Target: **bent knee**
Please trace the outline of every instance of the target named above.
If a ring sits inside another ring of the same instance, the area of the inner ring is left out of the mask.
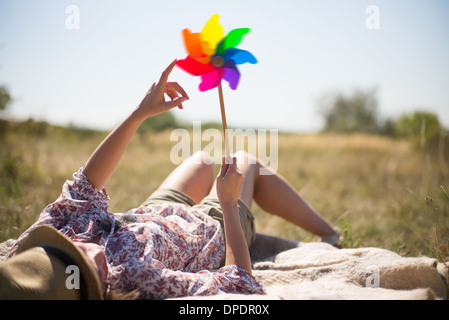
[[[252,154],[244,150],[238,150],[234,155],[237,159],[237,163],[240,164],[247,164],[251,165],[252,164],[256,164],[256,165],[260,164],[258,158]]]
[[[191,161],[192,161],[196,164],[198,164],[205,167],[205,168],[209,168],[213,170],[213,160],[209,154],[207,152],[203,151],[196,151],[191,157]]]

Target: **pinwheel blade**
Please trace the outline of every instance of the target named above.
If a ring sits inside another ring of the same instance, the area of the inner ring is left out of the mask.
[[[224,47],[223,49],[225,50],[229,48],[234,48],[240,44],[242,40],[244,35],[248,33],[251,29],[247,28],[238,28],[240,29],[235,29],[230,31],[225,38],[224,43]]]
[[[222,79],[226,80],[229,84],[229,85],[232,90],[236,90],[239,83],[240,78],[240,74],[235,64],[232,60],[229,60],[224,64],[225,72]]]
[[[211,72],[201,75],[202,82],[200,83],[199,88],[200,91],[206,91],[215,88],[219,85],[223,78],[223,76],[225,72],[225,68],[215,68],[215,70]]]
[[[242,40],[244,35],[248,33],[251,29],[247,28],[238,28],[240,29],[235,29],[229,32],[225,38],[217,44],[216,53],[219,54],[224,55],[225,51],[230,48],[233,48],[239,45]]]
[[[233,60],[236,65],[247,63],[255,64],[258,62],[256,58],[248,51],[235,48],[230,48],[225,51],[225,60]]]
[[[218,14],[214,14],[207,22],[203,28],[201,32],[201,38],[203,42],[203,52],[207,55],[211,56],[211,55],[215,54],[216,49],[217,45],[224,37],[224,29],[222,25],[218,21],[220,17]]]
[[[206,55],[203,51],[203,49],[201,37],[200,33],[193,33],[188,29],[184,29],[182,32],[185,47],[187,52],[193,57],[199,59],[206,57]]]
[[[210,64],[205,64],[201,63],[189,55],[185,59],[177,61],[177,66],[194,76],[198,76],[214,71],[215,67]]]

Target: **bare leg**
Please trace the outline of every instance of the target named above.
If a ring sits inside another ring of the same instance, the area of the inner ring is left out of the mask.
[[[213,165],[208,154],[204,152],[197,152],[187,159],[174,170],[170,174],[162,183],[159,188],[168,188],[180,191],[186,194],[190,197],[197,203],[201,202],[202,199],[209,194],[214,178]]]
[[[283,177],[276,173],[269,175],[259,175],[260,168],[264,168],[269,169],[255,157],[245,152],[240,151],[235,154],[238,160],[239,171],[243,174],[245,178],[240,197],[242,201],[250,207],[253,199],[265,211],[283,218],[308,231],[319,236],[329,236],[337,234],[331,224],[327,221],[302,198],[299,194]]]
[[[238,159],[239,170],[245,177],[241,192],[240,198],[250,209],[253,200],[266,212],[279,216],[308,231],[319,236],[329,236],[337,234],[329,222],[328,222],[305,201],[299,194],[283,177],[276,173],[272,175],[260,175],[259,173],[261,168],[269,169],[256,158],[247,152],[239,151],[235,155]],[[159,188],[171,188],[182,192],[188,195],[198,204],[202,199],[209,194],[216,194],[216,186],[212,186],[214,179],[213,165],[208,154],[204,152],[197,152],[180,165],[165,179]]]

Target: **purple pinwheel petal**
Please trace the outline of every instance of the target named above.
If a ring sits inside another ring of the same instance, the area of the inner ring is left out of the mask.
[[[223,79],[227,81],[229,85],[232,90],[236,90],[239,83],[240,78],[240,74],[235,64],[232,60],[228,60],[224,65],[225,72],[223,76]]]
[[[242,64],[245,63],[249,63],[254,64],[258,62],[256,58],[248,51],[235,48],[230,48],[225,51],[225,60],[227,60],[232,59],[236,65]]]

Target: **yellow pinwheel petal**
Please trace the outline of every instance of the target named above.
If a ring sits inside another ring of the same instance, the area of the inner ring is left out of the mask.
[[[216,49],[217,45],[224,37],[224,29],[222,25],[218,21],[220,17],[219,14],[214,14],[207,22],[203,28],[201,32],[201,38],[203,42],[203,52],[207,55],[211,55],[215,54]]]

